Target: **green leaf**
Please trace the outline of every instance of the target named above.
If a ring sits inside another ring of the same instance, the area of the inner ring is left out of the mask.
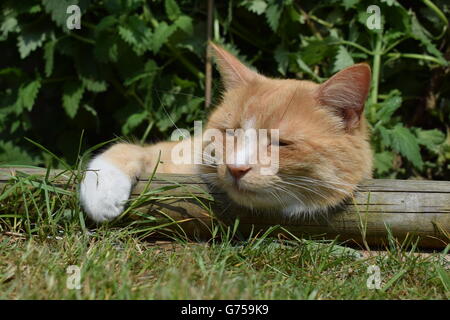
[[[285,76],[289,63],[289,53],[284,47],[280,45],[276,49],[274,53],[274,57],[278,65],[277,69],[281,74]]]
[[[76,81],[71,81],[65,83],[63,87],[63,93],[62,100],[63,106],[68,116],[73,119],[77,113],[84,91],[84,86],[80,82]]]
[[[246,1],[246,3],[245,4],[248,10],[255,13],[259,15],[263,14],[266,10],[267,8],[267,4],[265,1],[261,0],[255,0],[253,1]]]
[[[419,22],[417,18],[414,13],[411,13],[412,17],[411,18],[411,31],[410,36],[415,39],[419,40],[425,47],[428,52],[429,53],[434,56],[439,60],[442,65],[448,65],[448,63],[444,57],[442,53],[433,43],[430,38],[426,35],[425,30]]]
[[[355,8],[357,6],[355,5],[359,3],[359,0],[343,0],[343,4],[345,9],[347,10],[351,8]]]
[[[397,151],[402,155],[408,159],[417,169],[422,169],[423,165],[422,157],[421,157],[419,145],[416,138],[411,131],[407,128],[400,124],[397,124],[390,132],[391,140],[393,149]]]
[[[67,13],[67,8],[72,5],[79,5],[82,9],[88,5],[88,1],[78,0],[42,0],[46,12],[49,13],[52,19],[58,26],[63,27],[66,31],[66,21],[69,16]]]
[[[166,22],[161,22],[156,28],[153,33],[151,45],[152,51],[156,54],[158,53],[163,44],[165,44],[176,29],[176,26],[174,25],[169,26]]]
[[[33,30],[27,27],[27,31],[23,30],[17,39],[17,45],[19,50],[20,56],[23,59],[27,57],[31,52],[42,46],[42,45],[46,38],[46,33],[39,30]]]
[[[181,12],[181,11],[178,5],[175,0],[166,0],[165,3],[165,10],[167,15],[170,20],[174,21],[180,16]]]
[[[149,116],[147,111],[143,111],[143,112],[135,114],[130,115],[124,125],[122,127],[122,133],[125,135],[129,134],[129,133],[143,122]]]
[[[130,44],[133,49],[138,55],[142,55],[152,44],[153,38],[149,25],[148,27],[143,20],[136,16],[128,17],[126,24],[118,27],[118,32],[121,37],[126,43]]]
[[[0,140],[0,165],[8,164],[11,165],[19,164],[22,165],[33,165],[37,163],[38,159],[34,158],[27,152],[19,147],[15,145],[10,141],[5,142]]]
[[[282,11],[282,8],[277,4],[271,4],[267,9],[265,12],[267,21],[269,25],[273,31],[276,31],[278,27]]]
[[[391,152],[385,151],[380,153],[376,153],[374,156],[374,165],[376,170],[378,174],[382,175],[382,174],[386,173],[392,168],[394,159],[394,154]]]
[[[354,64],[353,58],[351,56],[347,50],[344,46],[339,46],[338,52],[337,52],[333,66],[332,72],[334,73]]]
[[[18,102],[17,100],[19,110],[28,109],[26,110],[31,111],[33,107],[36,98],[39,92],[39,90],[41,86],[41,79],[37,79],[20,88],[18,94]]]
[[[178,28],[190,35],[193,33],[193,27],[192,18],[188,16],[184,15],[177,18],[177,19],[174,23],[176,26]]]
[[[125,86],[129,86],[134,83],[142,79],[148,78],[152,78],[156,75],[158,68],[157,64],[153,60],[149,60],[146,64],[144,69],[143,72],[140,72],[132,76],[127,78],[124,83]]]
[[[387,99],[386,99],[381,103],[379,103],[380,108],[377,112],[376,117],[377,120],[383,122],[381,123],[385,123],[392,119],[391,118],[394,112],[401,106],[402,102],[402,97],[401,97],[399,92],[397,91],[392,91],[389,95]]]
[[[94,54],[92,48],[89,46],[81,46],[77,48],[75,56],[74,54],[75,61],[75,65],[78,75],[84,86],[88,90],[94,92],[101,92],[106,91],[108,86],[103,74],[102,69],[103,64],[98,64],[93,58]]]
[[[107,84],[105,81],[101,80],[94,79],[89,77],[87,77],[80,75],[80,78],[83,84],[86,89],[92,92],[103,92],[107,90]]]
[[[18,26],[18,22],[16,18],[12,16],[10,16],[5,18],[1,26],[0,27],[0,31],[2,31],[2,38],[6,39],[7,38],[9,33],[12,32],[16,32],[20,30],[20,27]]]
[[[380,133],[381,139],[382,144],[387,147],[389,147],[391,146],[391,142],[390,131],[387,129],[381,126],[377,128]]]
[[[54,56],[55,46],[57,41],[56,40],[52,40],[52,41],[47,42],[45,46],[44,47],[44,55],[43,55],[45,63],[45,73],[46,77],[50,77],[53,71],[54,61]]]
[[[419,128],[415,131],[417,138],[417,140],[419,144],[424,146],[429,150],[436,153],[438,152],[438,147],[444,142],[446,137],[444,133],[437,129],[427,130],[419,129]]]
[[[300,53],[301,53],[301,57],[304,62],[309,65],[315,65],[321,63],[325,59],[334,55],[335,51],[330,43],[332,40],[331,38],[327,38],[323,40],[313,40],[309,42],[306,46],[302,46]]]

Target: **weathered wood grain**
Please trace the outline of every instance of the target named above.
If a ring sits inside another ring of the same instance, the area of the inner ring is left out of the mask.
[[[264,231],[274,225],[279,225],[298,237],[309,237],[346,240],[355,244],[382,245],[387,244],[388,229],[401,242],[407,237],[420,237],[419,245],[423,247],[436,248],[446,247],[450,240],[450,181],[394,180],[368,180],[361,184],[354,196],[346,201],[342,206],[324,215],[320,215],[313,219],[297,219],[282,217],[278,212],[252,212],[232,203],[223,192],[211,189],[201,176],[159,174],[149,183],[144,179],[140,180],[132,192],[133,199],[139,196],[148,185],[148,191],[171,185],[178,185],[178,188],[159,193],[169,196],[163,201],[149,201],[135,210],[160,217],[165,215],[175,220],[187,220],[175,228],[181,226],[186,234],[193,237],[206,238],[211,236],[210,227],[216,220],[211,217],[211,211],[219,221],[230,225],[239,217],[239,232],[244,236]],[[41,176],[46,173],[44,169],[0,168],[0,191],[13,174],[23,173]],[[51,170],[52,183],[64,186],[68,179],[73,179],[71,172],[63,172],[59,170]],[[281,229],[276,229],[273,235],[287,234]]]

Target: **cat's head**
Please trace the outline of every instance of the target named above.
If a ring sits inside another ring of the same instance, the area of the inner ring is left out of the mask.
[[[290,79],[274,79],[266,77],[248,68],[229,52],[211,43],[213,51],[225,88],[222,100],[210,117],[207,127],[221,130],[226,140],[226,129],[269,129],[279,129],[279,142],[271,144],[270,139],[262,144],[269,154],[279,154],[269,168],[276,168],[263,174],[261,169],[268,166],[260,163],[250,163],[248,145],[235,145],[233,150],[223,149],[216,151],[224,155],[233,151],[235,161],[216,165],[215,183],[227,192],[234,201],[246,207],[281,210],[288,214],[311,213],[336,205],[352,193],[360,181],[371,176],[372,168],[372,155],[368,139],[368,130],[363,114],[364,104],[369,91],[371,74],[368,64],[357,64],[340,71],[322,84],[306,81]],[[236,139],[243,133],[235,133],[236,136],[228,139]]]

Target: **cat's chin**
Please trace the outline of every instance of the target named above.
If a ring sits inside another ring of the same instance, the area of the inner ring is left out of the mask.
[[[237,204],[243,207],[259,211],[270,212],[283,215],[283,216],[291,218],[312,218],[318,214],[320,215],[326,212],[332,206],[320,205],[314,202],[302,203],[289,197],[278,196],[277,201],[270,192],[264,191],[258,191],[233,187],[229,187],[225,190],[228,196]]]
[[[295,205],[296,204],[288,200],[283,199],[282,204],[274,198],[271,193],[263,190],[263,191],[247,189],[233,187],[229,187],[225,190],[228,196],[237,204],[247,208],[254,209],[267,210],[282,209],[282,208]]]

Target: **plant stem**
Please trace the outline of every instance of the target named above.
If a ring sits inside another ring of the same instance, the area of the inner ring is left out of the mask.
[[[154,121],[149,121],[149,123],[144,133],[144,134],[141,139],[140,142],[141,145],[144,145],[145,142],[148,136],[148,135],[153,127],[154,123]]]
[[[209,107],[211,103],[211,99],[212,77],[212,59],[211,52],[210,43],[212,39],[212,32],[213,14],[214,0],[208,0],[208,5],[207,28],[207,38],[206,51],[205,74],[206,78],[205,79],[205,108]]]
[[[445,26],[448,25],[448,21],[445,15],[432,1],[428,0],[422,0],[424,4],[428,6],[443,22]]]
[[[374,55],[374,52],[371,51],[367,49],[356,43],[350,41],[342,40],[340,41],[334,42],[330,42],[330,45],[348,45],[356,48],[365,53],[369,55]]]
[[[377,35],[375,50],[373,53],[373,57],[372,80],[372,88],[370,100],[371,104],[371,117],[373,121],[375,118],[376,106],[378,99],[378,95],[380,76],[381,60],[382,48],[382,34],[380,31]]]
[[[87,38],[81,36],[74,33],[70,33],[69,36],[86,43],[93,45],[97,44],[96,43],[94,40]]]
[[[419,54],[411,53],[388,53],[387,56],[395,59],[400,58],[409,58],[413,59],[424,60],[434,62],[440,65],[447,66],[443,64],[443,62],[436,58],[432,56]]]

